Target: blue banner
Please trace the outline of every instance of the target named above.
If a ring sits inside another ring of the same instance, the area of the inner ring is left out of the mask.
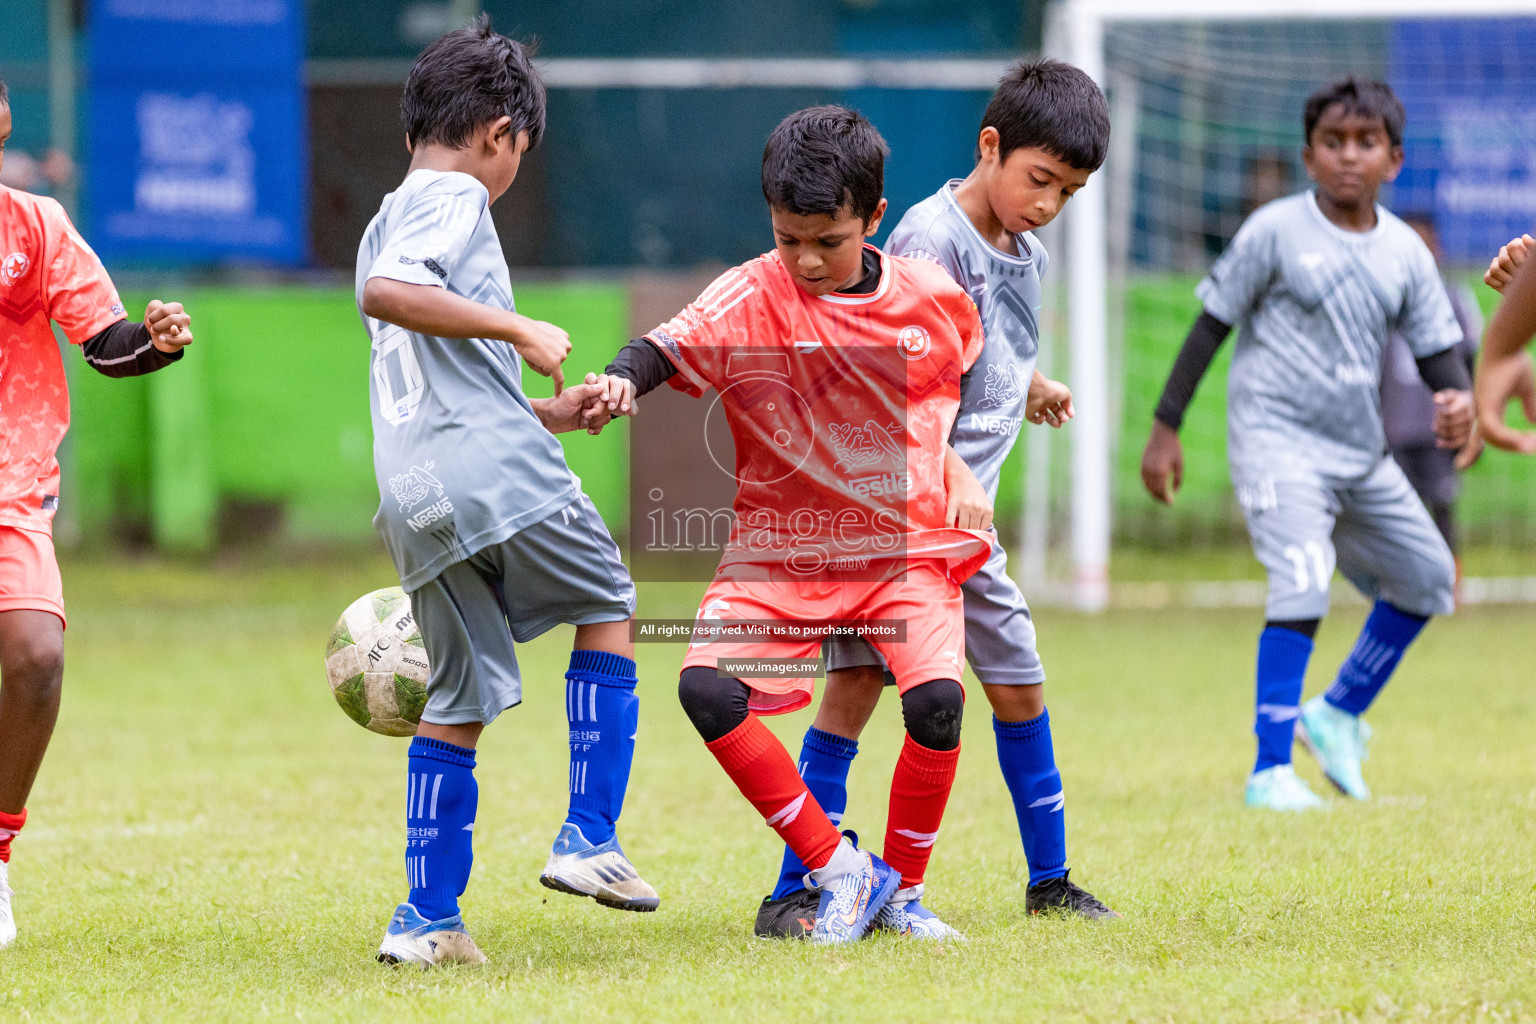
[[[104,260],[186,266],[246,261],[296,266],[306,261],[308,186],[302,0],[96,0],[91,7],[90,41],[91,105],[88,175],[92,243]]]
[[[1398,212],[1423,212],[1433,214],[1446,258],[1452,263],[1484,267],[1503,242],[1536,228],[1536,105],[1531,101],[1536,80],[1536,19],[1501,19],[1402,21],[1393,26],[1390,83],[1406,105],[1405,165],[1393,191],[1392,207]]]

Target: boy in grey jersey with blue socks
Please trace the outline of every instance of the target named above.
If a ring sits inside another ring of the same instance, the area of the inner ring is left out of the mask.
[[[1163,394],[1142,463],[1143,482],[1156,499],[1170,504],[1182,478],[1182,452],[1177,432],[1195,388],[1233,325],[1240,331],[1229,379],[1229,464],[1256,555],[1268,573],[1267,623],[1259,639],[1255,728],[1259,752],[1244,795],[1248,805],[1293,812],[1325,806],[1290,766],[1293,734],[1316,756],[1329,782],[1349,797],[1370,797],[1360,770],[1370,729],[1361,719],[1429,617],[1454,610],[1454,561],[1431,517],[1386,448],[1377,390],[1385,347],[1393,330],[1401,334],[1435,397],[1435,433],[1442,447],[1459,450],[1469,441],[1473,417],[1469,374],[1454,348],[1463,337],[1430,252],[1412,229],[1375,202],[1378,189],[1401,169],[1404,108],[1386,84],[1350,77],[1320,89],[1306,102],[1304,163],[1316,189],[1262,206],[1248,219],[1196,291],[1205,307],[1183,346]],[[1336,567],[1376,604],[1331,688],[1303,706],[1300,699],[1314,635],[1329,606],[1329,584]]]
[[[377,958],[393,963],[481,962],[485,959],[464,927],[458,903],[470,876],[476,804],[475,747],[483,727],[523,698],[515,647],[564,622],[577,626],[564,692],[570,730],[569,810],[540,880],[545,886],[625,910],[655,910],[659,897],[627,860],[614,835],[630,771],[639,714],[630,626],[636,589],[600,517],[566,463],[555,432],[598,428],[607,418],[592,384],[563,389],[561,365],[571,349],[565,331],[515,313],[509,273],[488,208],[513,182],[523,153],[540,140],[545,124],[545,90],[522,45],[492,32],[484,15],[469,27],[448,33],[422,52],[408,79],[401,109],[412,159],[405,182],[385,199],[359,247],[356,281],[359,309],[371,341],[370,397],[381,508],[374,519],[409,595],[431,665],[427,704],[409,752],[406,853],[409,893],[389,924]],[[556,398],[530,400],[522,390],[522,363],[555,380]]]

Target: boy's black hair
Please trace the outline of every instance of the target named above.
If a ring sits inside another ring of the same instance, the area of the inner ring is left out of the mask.
[[[1051,58],[1033,62],[1020,62],[1003,75],[984,113],[980,128],[994,127],[1000,135],[999,155],[1004,161],[1013,150],[1024,148],[1040,148],[1079,170],[1097,171],[1106,158],[1110,129],[1108,106],[1103,92],[1088,74],[1074,66]]]
[[[763,155],[761,179],[763,193],[770,206],[800,215],[835,215],[846,208],[867,225],[883,195],[883,163],[890,150],[873,124],[852,109],[828,104],[800,110],[783,119],[769,137]]]
[[[470,25],[443,35],[428,46],[417,59],[408,77],[401,103],[402,119],[411,148],[426,144],[441,144],[458,150],[467,147],[476,129],[503,116],[511,117],[511,136],[527,130],[530,150],[539,143],[546,124],[546,94],[542,80],[530,61],[532,47],[493,32],[488,14],[481,14]]]
[[[1392,147],[1402,146],[1406,115],[1403,105],[1390,87],[1385,83],[1351,75],[1330,84],[1312,93],[1307,99],[1304,110],[1304,136],[1306,144],[1310,146],[1312,133],[1325,110],[1336,103],[1342,105],[1345,113],[1381,119]]]

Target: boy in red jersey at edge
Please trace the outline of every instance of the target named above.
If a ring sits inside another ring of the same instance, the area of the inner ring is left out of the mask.
[[[61,580],[51,539],[51,522],[59,502],[59,467],[54,454],[68,427],[69,410],[64,367],[49,321],[57,322],[72,343],[81,345],[87,362],[104,375],[121,377],[152,372],[180,358],[182,348],[193,340],[188,317],[179,303],[150,302],[144,323],[129,323],[116,290],[99,261],[56,201],[0,185],[0,948],[17,936],[8,884],[9,846],[26,821],[26,803],[59,712],[63,663],[64,610]],[[7,89],[0,81],[0,163],[13,127]]]
[[[848,943],[874,927],[901,930],[885,920],[903,901],[892,897],[921,885],[955,773],[963,707],[964,624],[960,583],[986,561],[992,543],[950,499],[945,470],[953,468],[947,441],[959,404],[961,378],[983,348],[982,324],[969,296],[936,264],[882,254],[864,240],[876,232],[887,204],[881,195],[886,145],[870,122],[845,107],[823,106],[792,113],[774,130],[764,151],[762,181],[777,241],[775,250],[725,273],[676,318],[627,346],[599,380],[613,411],[634,414],[634,398],[664,382],[697,397],[712,388],[736,443],[734,525],[715,579],[705,593],[679,685],[683,707],[728,776],[810,870],[807,884],[821,892],[812,940]],[[907,735],[892,781],[883,862],[841,837],[800,776],[787,751],[756,715],[794,711],[811,701],[811,679],[732,675],[724,662],[814,657],[830,626],[857,630],[887,658],[900,692]]]

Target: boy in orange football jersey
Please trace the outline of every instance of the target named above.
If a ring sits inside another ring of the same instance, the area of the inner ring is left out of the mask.
[[[60,707],[65,619],[61,581],[51,538],[51,522],[59,503],[59,467],[54,455],[70,421],[65,372],[50,321],[57,323],[72,343],[81,345],[87,362],[102,374],[120,377],[152,372],[180,358],[182,348],[193,341],[189,318],[179,303],[150,302],[143,323],[128,323],[119,296],[100,262],[56,201],[0,185],[0,948],[17,936],[7,879],[10,845],[26,821],[26,805]],[[0,164],[13,127],[6,86],[0,81]]]
[[[820,897],[813,941],[848,942],[876,926],[909,935],[901,915],[925,912],[916,900],[954,778],[963,708],[964,623],[960,583],[986,561],[992,540],[953,512],[945,479],[953,454],[946,443],[959,405],[961,378],[983,348],[982,326],[973,301],[942,269],[930,262],[887,255],[865,242],[881,224],[885,144],[870,122],[845,107],[817,107],[791,114],[775,129],[764,152],[762,182],[776,238],[775,250],[725,273],[679,316],[627,346],[601,379],[614,412],[634,413],[634,398],[665,381],[696,397],[713,388],[735,439],[736,520],[720,566],[704,597],[679,687],[682,704],[712,753],[769,825],[800,856]],[[893,776],[883,861],[844,839],[801,779],[787,751],[756,715],[789,712],[810,703],[811,679],[732,673],[724,663],[814,657],[830,627],[857,630],[885,656],[901,696],[907,736]]]

